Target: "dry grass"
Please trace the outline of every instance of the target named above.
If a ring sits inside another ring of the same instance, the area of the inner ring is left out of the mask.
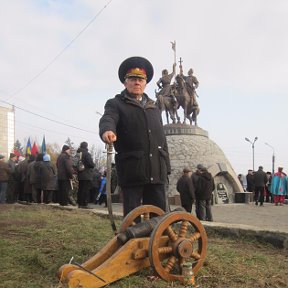
[[[0,287],[11,288],[38,288],[42,287],[49,288],[63,287],[59,284],[56,274],[61,264],[68,263],[72,255],[78,263],[83,262],[93,255],[103,247],[107,241],[113,237],[110,226],[109,221],[80,210],[60,210],[44,205],[33,205],[29,206],[19,205],[0,205],[0,253],[1,257],[0,266]],[[228,288],[245,287],[277,288],[288,287],[288,252],[255,242],[239,239],[221,238],[217,236],[208,237],[209,244],[206,263],[198,275],[197,280],[199,287],[207,288],[214,287]],[[184,287],[176,283],[167,283],[161,280],[151,280],[148,276],[154,274],[150,268],[110,285],[111,288],[130,287],[141,288]]]

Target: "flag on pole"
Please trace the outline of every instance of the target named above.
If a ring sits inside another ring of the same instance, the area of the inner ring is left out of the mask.
[[[36,143],[34,140],[33,146],[31,152],[32,156],[33,154],[35,157],[38,152],[38,148]]]
[[[30,140],[30,137],[29,137],[27,142],[26,149],[26,154],[32,155],[31,154],[32,148]]]
[[[41,152],[42,154],[46,154],[46,147],[45,134],[43,137],[41,148]]]

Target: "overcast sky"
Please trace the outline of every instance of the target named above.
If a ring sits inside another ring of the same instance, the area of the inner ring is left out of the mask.
[[[105,102],[123,89],[117,74],[120,63],[126,58],[132,56],[144,56],[153,63],[155,71],[153,80],[148,84],[146,92],[154,99],[154,91],[162,70],[166,68],[171,72],[174,57],[170,42],[176,40],[177,60],[182,57],[185,74],[192,67],[200,83],[198,90],[200,110],[198,125],[209,132],[209,137],[221,147],[237,173],[246,173],[247,169],[252,168],[252,145],[243,139],[247,137],[252,141],[258,136],[255,146],[255,168],[263,164],[264,170],[271,171],[273,149],[264,143],[274,146],[276,158],[276,166],[281,165],[288,171],[288,157],[287,153],[288,141],[287,131],[288,85],[288,33],[288,0],[243,0],[239,1],[223,0],[180,0],[176,1],[166,0],[76,0],[72,1],[10,0],[1,2],[0,17],[0,99],[32,112],[89,131],[87,132],[57,124],[16,108],[16,137],[24,145],[28,137],[41,143],[44,134],[48,143],[58,142],[61,146],[69,136],[76,145],[83,141],[104,147],[99,139],[98,132],[99,113],[103,113],[103,109]]]

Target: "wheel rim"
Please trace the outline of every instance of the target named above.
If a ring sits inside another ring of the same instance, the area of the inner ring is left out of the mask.
[[[152,233],[149,244],[149,257],[151,266],[153,266],[158,275],[163,279],[167,281],[179,281],[184,283],[185,279],[181,274],[181,266],[186,262],[191,262],[193,273],[196,275],[201,267],[202,267],[206,256],[207,244],[207,236],[204,228],[200,221],[194,216],[185,212],[172,212],[163,218],[161,222],[157,224]]]

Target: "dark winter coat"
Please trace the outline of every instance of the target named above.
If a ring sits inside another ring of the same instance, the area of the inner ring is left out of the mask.
[[[51,164],[50,162],[43,162],[42,166],[41,167],[41,185],[43,190],[56,190],[56,173],[55,169]]]
[[[9,176],[10,172],[11,174],[11,169],[7,163],[2,161],[0,161],[0,182],[8,182]]]
[[[32,162],[28,167],[29,171],[29,178],[30,184],[34,185],[36,188],[40,189],[41,187],[41,167],[43,163],[42,161],[34,161],[36,162]]]
[[[197,183],[197,185],[195,191],[196,199],[199,200],[210,200],[212,197],[212,193],[215,188],[214,180],[211,174],[207,171],[203,171],[199,176]]]
[[[83,171],[79,171],[78,174],[78,180],[88,180],[92,181],[93,177],[93,169],[95,165],[93,162],[91,155],[86,148],[80,148],[77,150],[77,154],[78,153],[82,152],[82,159],[81,159],[85,167]]]
[[[27,157],[26,159],[22,161],[18,164],[16,168],[17,172],[19,175],[19,180],[22,182],[26,181],[25,180],[26,175],[27,173],[28,165],[29,163]]]
[[[254,173],[254,181],[255,187],[264,187],[268,181],[268,179],[267,174],[262,170],[260,169]]]
[[[255,188],[254,177],[255,176],[251,174],[247,174],[246,177],[247,185],[246,190],[250,192],[254,192]]]
[[[154,102],[144,93],[143,96],[146,102],[144,108],[136,99],[130,98],[126,89],[122,93],[107,101],[105,107],[105,112],[100,120],[99,127],[100,138],[105,131],[113,131],[117,136],[117,140],[114,144],[114,147],[117,152],[115,159],[119,186],[123,187],[147,184],[164,184],[171,169],[166,139],[164,134],[162,122],[160,113]]]
[[[65,152],[63,152],[58,156],[56,166],[57,164],[57,170],[58,180],[68,180],[73,178],[73,171],[72,160],[70,156]]]
[[[8,180],[9,182],[13,182],[16,181],[16,174],[15,170],[16,168],[16,164],[13,160],[9,159],[7,163],[11,170],[11,173],[9,173]]]
[[[191,177],[188,175],[182,175],[178,181],[176,186],[177,190],[180,194],[181,199],[181,203],[190,202],[190,199],[195,200],[195,191],[193,183]]]

